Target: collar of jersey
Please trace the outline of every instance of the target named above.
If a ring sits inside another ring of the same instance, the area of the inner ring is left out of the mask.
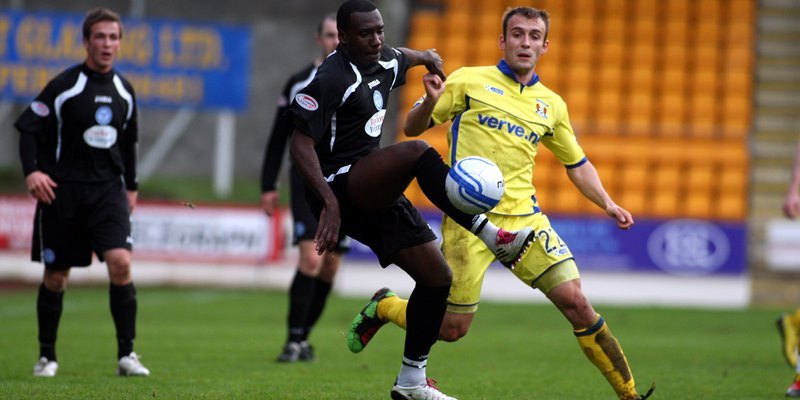
[[[115,71],[113,69],[106,73],[102,73],[91,69],[84,63],[83,63],[81,67],[82,70],[89,78],[102,80],[106,81],[110,81],[114,75]]]
[[[501,59],[497,66],[497,67],[502,73],[510,78],[515,82],[519,83],[514,73],[506,62],[505,59]],[[539,82],[539,77],[534,71],[534,73],[531,79],[525,86],[529,87]]]

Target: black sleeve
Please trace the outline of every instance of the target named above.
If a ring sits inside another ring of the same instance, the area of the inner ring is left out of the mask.
[[[124,170],[123,175],[127,191],[138,191],[138,185],[137,168],[138,146],[138,107],[132,85],[127,88],[133,97],[132,102],[134,109],[129,120],[126,125],[121,144],[120,151]]]
[[[291,119],[286,113],[291,99],[287,98],[290,94],[292,83],[291,78],[285,85],[281,96],[278,100],[278,106],[274,118],[273,126],[271,132],[266,148],[262,165],[261,180],[261,193],[275,190],[277,178],[281,168],[288,140],[292,133],[294,128]]]
[[[37,171],[36,162],[36,156],[38,152],[38,146],[34,135],[24,133],[20,135],[19,148],[19,152],[24,176],[26,177],[31,173]]]
[[[310,136],[319,144],[330,124],[333,115],[339,106],[347,87],[355,82],[353,77],[353,82],[348,82],[348,75],[334,73],[328,64],[329,58],[322,66],[313,80],[292,99],[292,103],[286,113],[290,117],[293,124],[296,129]]]
[[[40,143],[44,143],[47,137],[48,131],[55,129],[54,95],[57,91],[57,85],[54,79],[47,84],[45,88],[27,108],[23,112],[14,123],[15,128],[20,132],[19,152],[22,165],[22,169],[25,176],[39,169],[37,160],[39,156]]]
[[[409,68],[408,59],[404,53],[396,49],[386,46],[384,46],[384,52],[387,52],[386,48],[388,47],[388,51],[391,51],[396,59],[398,64],[398,72],[391,90],[393,90],[405,84],[406,82],[406,73]]]

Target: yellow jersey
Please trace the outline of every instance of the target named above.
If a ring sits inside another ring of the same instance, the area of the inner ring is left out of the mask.
[[[505,60],[494,66],[466,67],[456,70],[447,78],[445,90],[435,107],[432,116],[432,123],[437,124],[452,121],[448,136],[448,152],[447,161],[449,165],[467,156],[480,156],[494,161],[502,171],[505,181],[505,192],[500,202],[492,213],[506,215],[529,215],[539,211],[533,179],[535,168],[535,158],[541,143],[553,152],[557,159],[568,168],[574,168],[586,162],[586,157],[576,138],[570,123],[566,104],[561,97],[541,83],[537,74],[526,84],[519,84]]]

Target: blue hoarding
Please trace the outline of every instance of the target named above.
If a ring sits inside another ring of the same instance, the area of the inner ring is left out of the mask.
[[[133,83],[139,105],[161,107],[192,107],[243,110],[247,105],[250,68],[251,34],[249,28],[219,24],[202,24],[171,20],[137,20],[123,20],[124,33],[115,67]],[[47,13],[25,13],[10,11],[0,11],[0,96],[27,102],[39,93],[47,82],[66,67],[82,62],[86,55],[82,40],[81,26],[83,15]]]
[[[741,275],[746,272],[746,228],[744,224],[708,220],[686,219],[638,219],[631,230],[619,230],[612,219],[603,217],[582,217],[549,216],[551,223],[572,252],[581,271],[630,272],[651,272],[682,276]],[[362,244],[356,242],[347,258],[374,259],[371,250]],[[441,214],[428,212],[423,214],[439,237]]]

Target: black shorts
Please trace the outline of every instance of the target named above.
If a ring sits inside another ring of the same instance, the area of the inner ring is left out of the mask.
[[[299,172],[293,167],[291,170],[291,208],[294,226],[293,231],[293,244],[296,245],[303,240],[314,240],[318,225],[317,217],[313,213],[309,204],[306,194],[308,190],[304,180]],[[351,244],[351,239],[342,233],[340,235],[337,247],[335,251],[338,253],[346,253],[350,250]]]
[[[349,174],[345,173],[336,176],[334,180],[329,185],[339,201],[342,223],[341,230],[350,237],[366,245],[376,254],[382,267],[392,264],[394,254],[400,250],[436,240],[436,236],[426,221],[406,197],[402,195],[384,212],[377,214],[366,212],[352,205],[346,193],[347,182]],[[313,195],[308,195],[309,202],[316,215],[322,210],[322,202]]]
[[[46,268],[63,270],[76,266],[87,266],[91,264],[93,251],[103,261],[103,253],[108,250],[120,248],[132,249],[130,214],[124,182],[120,179],[101,183],[58,182],[58,187],[54,188],[56,199],[51,205],[37,203],[34,225],[31,256],[33,261],[43,262]]]

